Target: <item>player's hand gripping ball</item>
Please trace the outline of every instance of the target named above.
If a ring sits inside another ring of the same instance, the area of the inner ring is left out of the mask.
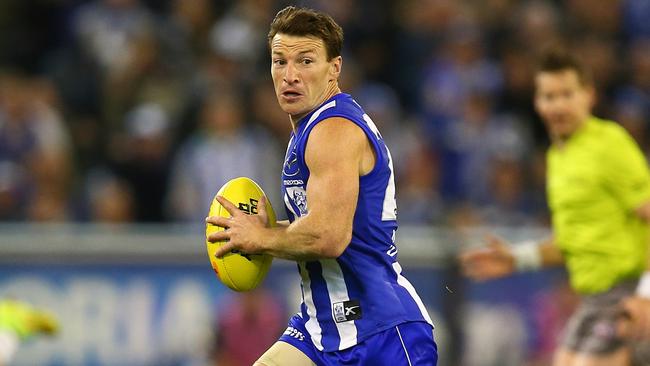
[[[248,254],[235,251],[227,253],[221,258],[217,258],[215,254],[218,249],[225,241],[210,243],[207,238],[212,233],[225,230],[225,229],[207,222],[206,226],[206,242],[208,255],[211,265],[221,282],[235,291],[248,291],[257,287],[262,281],[266,275],[272,262],[272,257],[265,254]],[[258,203],[265,194],[258,184],[246,177],[240,177],[231,180],[222,186],[211,203],[209,216],[231,217],[230,213],[216,200],[216,196],[222,196],[231,202],[245,213],[253,215],[258,213]],[[276,219],[273,209],[267,198],[266,209],[270,225],[275,225]]]

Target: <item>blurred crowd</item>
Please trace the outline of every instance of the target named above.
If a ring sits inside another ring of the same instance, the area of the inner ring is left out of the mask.
[[[259,181],[276,207],[280,207],[280,169],[290,130],[288,118],[277,106],[269,70],[270,64],[266,39],[269,24],[277,10],[293,2],[274,0],[32,0],[5,0],[0,6],[0,221],[202,222],[215,191],[228,179],[245,175]],[[646,151],[650,151],[650,7],[648,0],[402,0],[304,0],[298,4],[329,12],[345,30],[342,89],[355,97],[380,128],[394,156],[401,224],[482,224],[520,226],[545,224],[548,218],[544,195],[544,153],[547,146],[544,129],[532,106],[534,59],[540,48],[553,40],[567,42],[592,68],[599,93],[597,115],[623,123]]]

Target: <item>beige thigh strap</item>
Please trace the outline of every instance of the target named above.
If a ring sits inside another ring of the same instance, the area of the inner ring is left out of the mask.
[[[255,362],[254,366],[315,366],[315,363],[301,351],[297,348],[285,342],[278,341],[273,345]]]

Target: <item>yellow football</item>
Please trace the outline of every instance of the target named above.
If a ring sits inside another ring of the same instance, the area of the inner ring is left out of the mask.
[[[230,252],[219,258],[215,257],[216,250],[225,242],[221,241],[213,243],[207,242],[207,236],[215,232],[225,230],[221,227],[208,223],[206,227],[206,239],[207,251],[211,265],[221,282],[235,291],[248,291],[257,287],[262,281],[266,275],[272,262],[272,257],[264,254],[249,254],[238,252]],[[241,210],[248,214],[258,214],[258,202],[265,194],[258,184],[246,177],[239,177],[229,181],[223,185],[216,195],[226,198]],[[209,216],[231,217],[230,213],[217,201],[215,196],[210,207]],[[275,225],[276,220],[274,212],[269,200],[267,198],[266,209],[271,225]]]

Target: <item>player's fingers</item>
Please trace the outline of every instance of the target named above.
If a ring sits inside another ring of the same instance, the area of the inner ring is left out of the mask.
[[[459,256],[459,260],[463,263],[466,264],[470,264],[476,261],[485,256],[486,252],[486,248],[482,247],[484,248],[475,248],[462,251]]]
[[[621,338],[627,339],[631,337],[632,335],[633,330],[633,326],[631,321],[628,314],[628,316],[622,316],[617,322],[616,327],[616,331],[617,335]]]
[[[237,208],[234,204],[224,197],[222,196],[216,196],[216,200],[229,212],[232,217],[243,214],[242,211]]]
[[[210,224],[224,228],[228,228],[230,227],[232,223],[232,219],[219,216],[208,216],[205,221]]]
[[[259,201],[258,206],[258,215],[266,216],[267,212],[266,208],[267,200],[265,196],[262,196]]]
[[[501,238],[493,234],[488,234],[485,236],[485,240],[489,248],[499,251],[503,251],[504,250],[506,245],[505,241]]]
[[[226,242],[218,248],[215,252],[215,257],[220,258],[232,251],[234,249],[234,245],[229,242]]]
[[[475,281],[483,281],[489,278],[488,271],[489,273],[489,268],[486,267],[485,264],[480,261],[474,262],[468,262],[463,266],[461,268],[462,273],[467,277]]]
[[[492,248],[488,247],[484,247],[482,248],[474,249],[465,253],[461,259],[462,263],[467,266],[476,266],[483,262],[491,261],[499,257],[499,252]]]
[[[631,338],[636,339],[645,338],[650,332],[650,312],[643,300],[637,297],[630,297],[623,302],[623,306],[630,319],[631,324],[629,333]]]
[[[224,231],[220,231],[212,233],[211,234],[207,236],[207,240],[212,243],[220,241],[225,241],[230,239],[230,232],[225,230]]]
[[[641,306],[640,312],[641,312],[639,324],[639,330],[637,335],[639,339],[650,339],[650,309],[647,308],[647,302],[645,306]]]

